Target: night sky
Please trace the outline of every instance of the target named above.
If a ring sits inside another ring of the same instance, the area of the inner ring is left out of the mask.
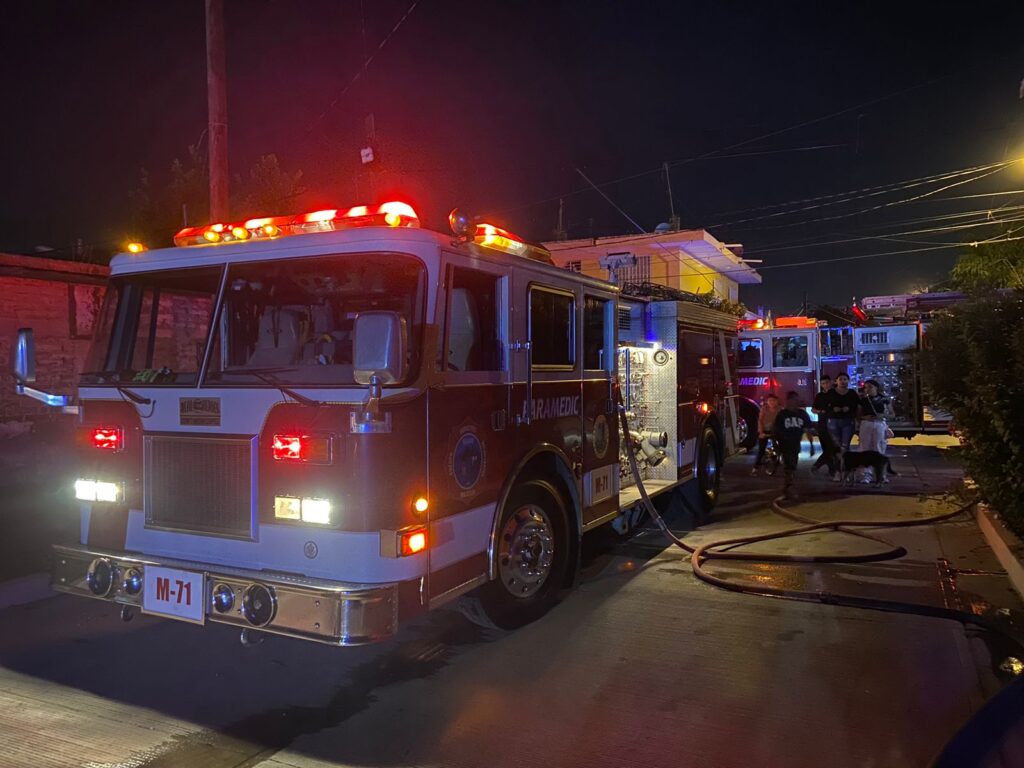
[[[415,204],[427,226],[442,228],[451,206],[480,213],[532,239],[550,239],[562,196],[569,237],[633,233],[632,224],[581,180],[577,167],[600,185],[608,196],[647,230],[670,216],[661,163],[669,160],[675,204],[685,227],[705,227],[724,242],[744,242],[748,258],[764,258],[764,286],[744,289],[740,299],[784,313],[797,309],[805,291],[810,301],[847,305],[853,296],[902,292],[940,281],[955,259],[956,248],[839,261],[835,260],[998,236],[1005,226],[906,234],[973,218],[936,218],[1005,206],[996,217],[1021,216],[1024,194],[939,201],[934,199],[1024,189],[1024,164],[914,202],[890,204],[973,176],[959,176],[821,207],[841,196],[788,207],[768,207],[1024,157],[1024,104],[1018,93],[1024,73],[1024,4],[517,2],[474,3],[437,0],[228,0],[226,5],[230,173],[243,173],[261,154],[276,153],[285,169],[302,170],[306,194],[276,214],[399,196]],[[116,247],[132,227],[128,195],[144,167],[158,179],[203,136],[206,118],[204,9],[202,0],[143,2],[36,0],[3,5],[0,77],[3,97],[0,250],[31,253],[37,245],[66,250],[77,237],[99,249]],[[366,116],[374,114],[379,164],[371,180],[359,162]],[[352,81],[372,53],[365,75]],[[381,49],[377,47],[412,8]]]

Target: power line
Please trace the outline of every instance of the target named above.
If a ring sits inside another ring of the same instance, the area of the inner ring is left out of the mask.
[[[826,221],[830,221],[873,212],[879,210],[920,200],[931,196],[943,191],[980,180],[1003,170],[1007,167],[1008,163],[987,172],[979,174],[971,178],[959,181],[919,195],[904,199],[889,202],[845,213],[769,226],[754,227],[749,229],[779,229]],[[715,227],[734,226],[741,221],[736,222],[720,223],[708,226]]]
[[[873,98],[838,111],[804,121],[694,156],[669,162],[670,166],[682,165],[709,158],[732,149],[748,145],[767,138],[771,138],[801,128],[830,120],[860,109],[924,88],[954,76],[950,74],[935,78]],[[581,188],[568,192],[562,193],[519,206],[503,209],[494,213],[499,214],[512,212],[588,192],[590,188]],[[659,167],[604,182],[600,185],[594,184],[594,188],[607,186],[662,172],[663,168]]]

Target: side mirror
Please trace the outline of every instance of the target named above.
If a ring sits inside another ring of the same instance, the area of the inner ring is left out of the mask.
[[[33,330],[29,328],[20,328],[17,333],[16,342],[12,351],[12,373],[18,385],[35,383],[35,360]]]
[[[359,314],[355,321],[353,348],[354,369],[353,374],[356,381],[361,384],[369,384],[375,375],[381,384],[389,384],[404,379],[406,372],[406,363],[407,331],[404,319],[397,312],[383,311],[367,311]]]

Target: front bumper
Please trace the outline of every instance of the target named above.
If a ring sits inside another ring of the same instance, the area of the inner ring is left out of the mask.
[[[55,545],[51,586],[58,591],[143,608],[143,594],[131,595],[124,590],[121,577],[130,567],[144,572],[146,566],[165,567],[202,574],[204,585],[204,620],[341,646],[360,645],[382,640],[394,634],[398,626],[399,584],[357,584],[337,582],[282,573],[230,568],[210,564],[91,549],[86,547]],[[240,608],[244,592],[255,584],[271,589],[276,605],[272,620],[265,625],[255,626],[246,619]],[[97,595],[90,588],[87,577],[90,566],[96,559],[106,559],[120,576],[114,578],[111,590],[105,595]],[[213,607],[212,592],[214,587],[224,584],[235,593],[234,608],[221,614]]]

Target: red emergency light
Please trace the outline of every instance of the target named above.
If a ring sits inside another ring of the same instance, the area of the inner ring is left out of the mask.
[[[766,324],[764,318],[757,318],[753,319],[739,319],[737,325],[739,330],[760,330],[765,328]]]
[[[271,448],[273,459],[280,461],[329,463],[331,458],[330,449],[330,438],[325,436],[315,436],[300,434],[274,434]]]
[[[334,231],[371,226],[402,227],[419,227],[419,219],[414,209],[405,202],[392,201],[373,206],[356,206],[346,209],[325,209],[297,215],[253,218],[237,224],[216,223],[197,227],[187,227],[179,231],[173,239],[176,246],[187,246],[221,244],[258,239],[271,239],[282,236]]]
[[[91,430],[90,437],[91,445],[96,448],[113,452],[119,452],[124,448],[123,429],[116,427],[99,427]]]

